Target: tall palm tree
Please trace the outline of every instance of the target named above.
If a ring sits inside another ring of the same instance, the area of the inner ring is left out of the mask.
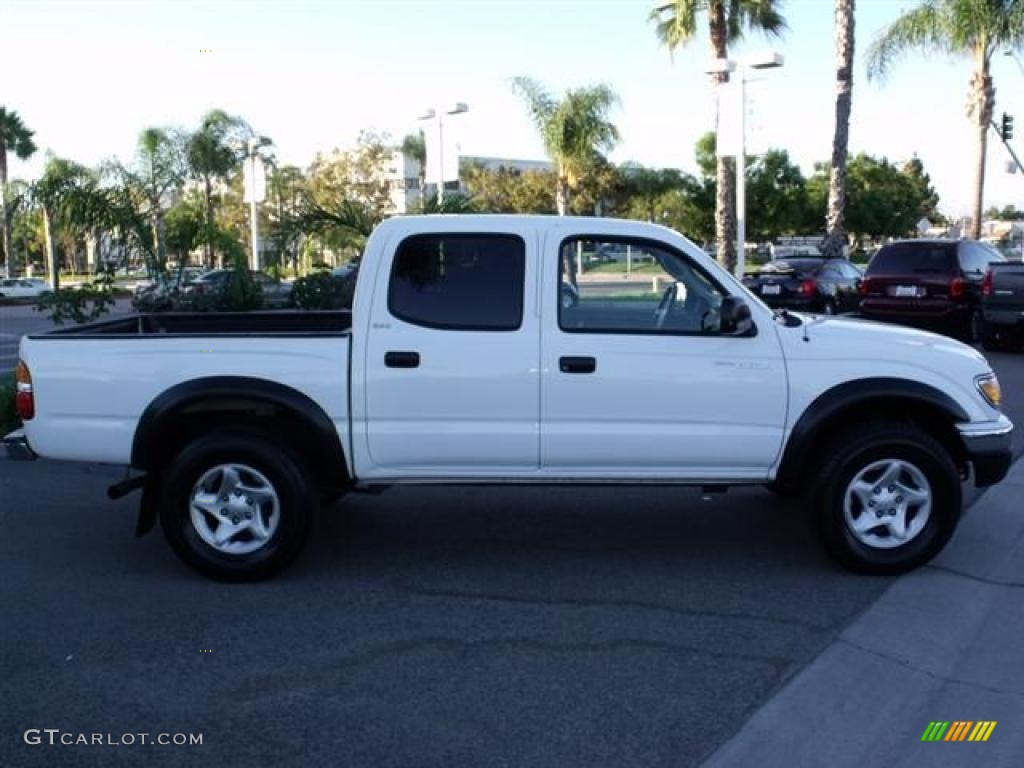
[[[779,11],[780,0],[671,0],[655,7],[649,17],[656,25],[656,33],[662,44],[672,51],[691,42],[698,33],[700,13],[706,14],[712,52],[715,59],[727,59],[729,45],[741,39],[747,30],[758,31],[770,35],[780,35],[786,28],[786,23]],[[735,246],[734,165],[731,159],[719,157],[717,163],[716,175],[717,181],[715,216],[719,260],[731,271],[734,267],[736,259]],[[726,71],[712,74],[716,87],[728,82],[729,76]]]
[[[214,183],[225,180],[240,161],[240,152],[237,144],[253,131],[243,121],[220,110],[212,110],[203,117],[199,129],[188,138],[185,149],[187,161],[193,177],[202,182],[205,206],[204,261],[206,266],[213,266],[214,198]]]
[[[619,99],[607,85],[599,85],[569,89],[559,101],[535,80],[523,76],[513,79],[513,88],[525,101],[529,112],[541,136],[546,151],[556,167],[556,207],[559,215],[567,215],[572,190],[594,166],[595,160],[615,146],[619,138],[618,129],[608,120],[608,113]]]
[[[826,226],[826,238],[821,249],[827,258],[841,258],[844,254],[845,234],[846,178],[850,118],[852,103],[853,67],[855,44],[855,0],[835,0],[836,103],[836,118],[833,145]]]
[[[974,69],[970,81],[967,113],[975,128],[976,140],[972,222],[970,236],[976,239],[981,235],[988,130],[991,123],[995,96],[991,73],[991,58],[1000,49],[1018,49],[1024,41],[1024,0],[926,0],[917,7],[904,12],[890,25],[881,32],[868,51],[868,78],[884,76],[897,57],[911,50],[972,58]]]
[[[37,149],[33,139],[34,132],[28,129],[16,111],[8,110],[0,104],[0,222],[2,222],[2,242],[5,272],[10,276],[13,270],[13,260],[11,250],[11,235],[10,220],[7,214],[6,200],[8,179],[8,151],[21,160],[28,159]]]

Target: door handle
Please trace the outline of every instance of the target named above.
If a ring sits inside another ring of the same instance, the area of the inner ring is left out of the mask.
[[[596,369],[596,360],[594,357],[580,356],[559,357],[559,369],[562,373],[581,374],[587,374],[594,373]]]
[[[417,352],[407,351],[387,351],[384,360],[386,367],[393,368],[417,368],[420,363],[420,357]]]

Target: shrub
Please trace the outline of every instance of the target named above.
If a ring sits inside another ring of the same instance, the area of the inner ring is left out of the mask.
[[[320,272],[299,279],[294,282],[291,295],[291,301],[297,307],[308,310],[331,310],[351,308],[353,297],[354,280],[347,278],[335,276],[328,272]]]
[[[0,374],[0,437],[20,427],[21,423],[16,414],[15,407],[15,382],[12,374]]]
[[[113,275],[109,272],[104,272],[92,283],[73,288],[60,289],[54,292],[47,293],[40,297],[34,311],[47,313],[50,320],[57,325],[62,325],[70,320],[77,324],[95,321],[108,312],[115,303]]]

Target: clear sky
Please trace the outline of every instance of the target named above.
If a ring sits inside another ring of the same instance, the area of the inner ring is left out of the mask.
[[[447,125],[463,154],[541,159],[544,150],[508,82],[515,75],[530,75],[556,89],[597,82],[608,82],[622,98],[614,116],[623,136],[611,159],[694,170],[693,145],[699,135],[713,126],[712,90],[703,70],[710,58],[706,37],[672,57],[658,45],[647,16],[654,0],[207,0],[125,0],[118,2],[83,0],[0,0],[0,36],[4,61],[0,103],[17,110],[35,132],[40,148],[90,164],[115,155],[130,158],[140,129],[150,125],[195,126],[203,113],[214,106],[245,117],[259,132],[274,138],[281,160],[305,166],[316,152],[349,145],[361,128],[376,128],[398,138],[417,127],[416,116],[429,106],[464,100],[471,110]],[[850,147],[902,161],[917,152],[934,180],[946,214],[959,215],[969,210],[973,137],[965,112],[970,62],[911,56],[898,63],[884,85],[867,81],[862,57],[868,41],[913,0],[857,0],[857,64]],[[786,148],[806,172],[830,155],[834,113],[833,0],[789,0],[782,5],[791,29],[780,41],[750,40],[747,51],[772,47],[784,54],[787,63],[750,86],[755,143]],[[997,112],[1015,112],[1024,147],[1024,73],[1007,56],[996,57]],[[995,141],[990,152],[987,204],[1024,204],[1024,176],[1006,174],[1006,151]],[[42,152],[31,163],[12,163],[12,176],[32,177],[41,168]]]

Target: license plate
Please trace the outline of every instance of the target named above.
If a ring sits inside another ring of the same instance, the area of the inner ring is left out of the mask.
[[[914,286],[896,286],[893,290],[893,295],[896,297],[918,297],[918,287]]]
[[[762,295],[779,295],[781,292],[781,287],[777,285],[766,285],[762,287]]]

